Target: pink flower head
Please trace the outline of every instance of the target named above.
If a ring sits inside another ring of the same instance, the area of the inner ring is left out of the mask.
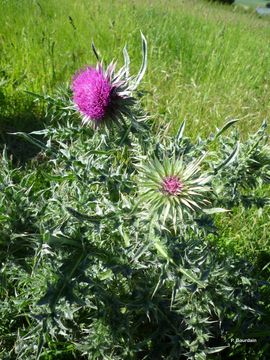
[[[111,101],[112,90],[113,88],[109,81],[108,77],[105,76],[101,67],[97,69],[88,66],[85,70],[82,70],[74,76],[72,86],[73,96],[73,100],[76,106],[82,115],[87,119],[93,120],[97,122],[101,121],[106,115],[108,111]]]
[[[92,48],[98,61],[96,68],[92,67],[86,67],[75,74],[72,81],[71,88],[73,95],[73,103],[75,108],[82,116],[83,120],[83,124],[87,123],[96,126],[103,124],[107,127],[111,127],[111,125],[116,125],[119,127],[126,126],[126,120],[129,120],[134,125],[137,118],[141,121],[145,118],[143,113],[140,108],[138,100],[133,96],[146,71],[147,59],[147,43],[143,34],[141,34],[142,42],[142,63],[139,71],[136,76],[130,76],[130,61],[126,46],[123,51],[124,57],[124,65],[116,72],[116,62],[112,62],[105,68],[96,51],[94,44],[92,42]]]
[[[162,187],[162,191],[168,194],[169,195],[178,195],[181,191],[183,187],[183,185],[182,183],[177,176],[168,176],[163,180]]]

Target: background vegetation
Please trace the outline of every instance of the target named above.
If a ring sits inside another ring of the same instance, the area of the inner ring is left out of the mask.
[[[139,30],[143,31],[149,41],[149,71],[145,81],[146,96],[144,100],[149,111],[156,110],[160,116],[158,121],[171,122],[174,129],[186,116],[190,121],[190,128],[197,133],[204,133],[223,123],[225,119],[236,117],[241,120],[241,126],[244,131],[255,129],[268,114],[269,70],[270,66],[269,51],[269,24],[267,20],[259,19],[254,15],[233,11],[233,7],[193,0],[185,1],[176,0],[160,1],[86,1],[54,1],[16,0],[2,1],[0,10],[3,15],[0,21],[1,35],[0,39],[1,51],[1,114],[5,117],[21,115],[33,100],[22,91],[51,92],[62,82],[69,82],[72,74],[83,65],[94,61],[90,46],[93,38],[101,54],[108,60],[112,57],[119,58],[122,44],[128,43],[134,63],[132,67],[136,68],[140,61],[138,49],[139,43]]]

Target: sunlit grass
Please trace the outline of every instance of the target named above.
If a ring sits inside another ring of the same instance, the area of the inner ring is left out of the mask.
[[[254,7],[259,6],[265,6],[265,5],[267,2],[267,0],[235,0],[236,5],[237,4],[241,4],[242,5]]]
[[[1,103],[12,105],[7,99],[21,97],[24,90],[53,92],[54,88],[62,82],[69,82],[74,71],[86,63],[94,63],[94,58],[91,51],[92,38],[105,59],[117,58],[121,61],[121,47],[127,42],[134,62],[133,67],[138,69],[140,58],[140,39],[139,30],[144,31],[149,43],[149,67],[144,86],[148,92],[144,99],[148,110],[158,115],[157,121],[172,122],[173,129],[186,117],[189,121],[189,128],[196,133],[206,133],[215,126],[224,123],[226,119],[233,117],[241,119],[241,127],[245,132],[254,129],[269,113],[269,71],[270,67],[269,48],[270,23],[252,15],[233,11],[231,7],[199,1],[181,0],[157,1],[100,1],[91,2],[84,0],[79,2],[67,1],[15,1],[1,2],[0,9],[5,15],[0,19],[1,68],[2,98]]]

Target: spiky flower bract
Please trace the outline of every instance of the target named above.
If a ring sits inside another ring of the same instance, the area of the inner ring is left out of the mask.
[[[88,66],[81,70],[75,74],[71,87],[73,94],[73,100],[75,107],[80,113],[83,119],[83,124],[92,124],[95,126],[103,124],[108,125],[110,123],[120,125],[125,122],[126,117],[132,121],[136,120],[136,107],[138,107],[138,102],[134,96],[134,92],[139,84],[146,70],[147,60],[147,42],[142,34],[142,40],[143,58],[141,67],[138,75],[134,77],[129,75],[129,66],[130,62],[126,47],[123,51],[125,63],[123,67],[115,73],[116,63],[112,61],[106,69],[102,62],[98,62],[96,68]],[[94,53],[97,55],[95,48],[93,47]]]
[[[205,198],[205,194],[210,191],[209,182],[212,176],[200,174],[200,164],[203,158],[193,161],[186,166],[183,161],[183,158],[179,159],[172,158],[170,159],[166,158],[162,163],[155,157],[153,160],[141,165],[140,186],[141,192],[140,197],[140,201],[147,210],[152,216],[157,215],[165,223],[168,218],[172,219],[174,226],[178,220],[182,222],[185,217],[191,215],[194,211],[204,208],[209,201]]]

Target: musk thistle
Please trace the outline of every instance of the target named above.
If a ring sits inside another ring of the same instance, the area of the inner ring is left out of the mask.
[[[140,203],[151,216],[157,215],[165,223],[167,219],[171,219],[175,227],[178,219],[181,223],[185,217],[190,217],[196,210],[200,210],[210,202],[205,197],[206,193],[210,191],[208,184],[212,177],[208,175],[200,175],[200,164],[204,157],[194,161],[186,165],[184,164],[183,159],[165,159],[162,163],[156,158],[146,163],[139,166],[140,170]]]
[[[142,62],[140,70],[137,76],[130,76],[129,69],[130,59],[126,47],[124,48],[123,52],[125,64],[118,72],[115,73],[116,63],[112,61],[106,69],[103,63],[99,61],[96,67],[92,67],[88,66],[82,69],[75,74],[71,87],[73,94],[73,102],[77,111],[81,114],[83,124],[93,124],[95,127],[102,124],[108,125],[110,123],[120,125],[125,122],[125,118],[129,118],[132,122],[136,120],[135,108],[138,107],[138,100],[133,96],[136,89],[143,77],[146,70],[147,62],[147,43],[145,37],[141,33],[142,43]],[[95,47],[93,46],[94,53],[99,60]]]

